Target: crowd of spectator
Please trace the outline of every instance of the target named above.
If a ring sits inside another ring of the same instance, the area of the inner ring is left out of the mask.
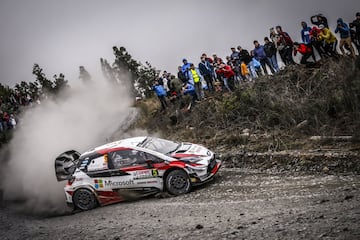
[[[278,56],[280,57],[282,63],[287,66],[296,64],[293,57],[300,53],[301,55],[300,64],[304,64],[308,67],[317,67],[319,61],[316,56],[321,59],[330,58],[334,58],[338,59],[341,56],[347,56],[355,58],[355,46],[359,54],[360,51],[360,12],[358,12],[354,21],[349,24],[345,23],[342,18],[339,18],[333,32],[329,26],[327,19],[324,15],[320,14],[312,16],[310,20],[313,25],[311,28],[305,21],[300,22],[301,27],[300,31],[302,42],[294,42],[289,34],[279,26],[270,28],[269,36],[264,37],[263,44],[257,40],[253,40],[254,48],[249,51],[239,46],[230,48],[231,52],[224,60],[215,54],[210,57],[203,53],[197,66],[190,62],[185,57],[182,61],[183,65],[178,67],[177,77],[165,71],[154,83],[153,88],[160,101],[162,107],[162,111],[165,111],[168,105],[167,100],[172,101],[183,98],[183,96],[190,95],[192,99],[190,106],[206,98],[204,92],[227,92],[231,94],[242,82],[252,81],[260,76],[271,74],[275,74],[280,71]],[[340,40],[335,36],[338,32]],[[339,47],[340,53],[336,48]]]
[[[34,95],[27,92],[24,92],[13,89],[8,88],[6,94],[0,96],[0,135],[8,131],[8,130],[15,129],[18,123],[19,119],[17,114],[20,113],[22,108],[31,107],[35,103],[40,105],[40,99],[37,94]]]

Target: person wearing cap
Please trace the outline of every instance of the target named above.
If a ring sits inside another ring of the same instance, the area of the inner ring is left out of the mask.
[[[358,54],[360,54],[360,12],[357,12],[356,15],[356,19],[352,22],[349,24],[350,28],[355,28],[355,33],[354,42],[357,47],[358,51]]]
[[[339,47],[343,55],[345,55],[345,52],[344,45],[346,45],[349,47],[352,57],[355,57],[355,53],[351,40],[350,29],[346,23],[345,22],[344,23],[342,18],[338,18],[337,22],[337,26],[335,30],[335,33],[339,33],[340,35],[340,42]]]
[[[321,25],[319,25],[320,30],[321,30],[318,36],[318,40],[324,42],[324,49],[327,55],[328,54],[330,56],[337,57],[338,55],[337,51],[336,50],[338,40],[337,40],[336,36],[332,33],[330,29],[326,28],[322,23]]]

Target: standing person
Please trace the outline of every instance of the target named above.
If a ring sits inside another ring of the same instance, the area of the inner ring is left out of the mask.
[[[310,56],[311,58],[312,54],[312,48],[304,43],[300,43],[296,42],[294,44],[294,56],[298,55],[297,54],[298,51],[302,56],[300,63],[302,64],[306,64],[308,66],[315,64],[307,61]]]
[[[274,43],[270,41],[268,37],[265,37],[264,40],[265,44],[264,45],[264,50],[268,59],[272,65],[275,71],[275,72],[279,72],[280,70],[278,66],[277,57],[277,51],[276,47]]]
[[[267,56],[265,52],[264,46],[259,44],[260,43],[256,40],[253,42],[255,47],[254,50],[253,49],[255,59],[259,61],[265,74],[269,74],[268,73],[266,66],[267,65],[270,69],[272,73],[276,73],[275,72],[272,65]]]
[[[271,40],[275,45],[277,51],[279,51],[280,58],[282,62],[285,62],[283,58],[283,54],[280,53],[281,49],[282,51],[284,47],[283,45],[279,46],[278,47],[279,38],[280,40],[279,34],[275,31],[274,27],[272,27],[269,29],[270,33],[269,36]]]
[[[347,24],[343,22],[342,18],[338,18],[337,23],[337,28],[335,29],[335,33],[339,33],[340,35],[340,42],[339,47],[343,55],[345,56],[345,53],[344,47],[345,43],[350,49],[352,57],[355,57],[355,53],[351,40],[350,29]]]
[[[302,28],[301,32],[301,36],[303,43],[307,45],[311,48],[312,48],[312,44],[310,32],[311,32],[311,29],[304,20],[303,22],[302,20],[301,24]],[[316,62],[316,58],[314,53],[312,50],[312,57],[314,61],[315,62]]]
[[[241,79],[240,72],[240,55],[238,51],[236,51],[235,47],[231,47],[232,54],[231,52],[230,58],[232,62],[233,69],[235,74],[235,80],[238,84],[239,83]]]
[[[160,82],[156,81],[155,80],[153,87],[153,89],[158,97],[161,104],[162,110],[162,111],[166,111],[167,104],[166,100],[166,96],[167,94],[163,86],[158,83]]]
[[[250,81],[252,80],[251,77],[249,70],[247,66],[244,61],[243,59],[241,62],[241,75],[243,76],[244,80]]]
[[[333,57],[338,57],[338,54],[336,50],[338,40],[337,42],[337,40],[336,36],[327,28],[323,25],[321,25],[318,27],[322,30],[321,31],[319,34],[318,39],[324,42],[324,49],[326,54]]]
[[[189,77],[188,72],[190,68],[190,64],[192,64],[188,62],[187,59],[183,58],[185,59],[182,60],[183,64],[181,68],[181,71],[184,73],[186,80],[189,80]]]
[[[201,61],[198,66],[199,70],[201,74],[204,78],[205,82],[206,80],[207,87],[210,91],[214,91],[213,80],[213,71],[211,65],[207,60],[206,62],[206,58],[202,56],[200,59],[201,59]]]
[[[182,67],[180,66],[178,66],[178,75],[177,73],[178,79],[179,79],[184,83],[188,82],[187,81],[187,79],[184,72],[182,71]]]
[[[358,54],[360,54],[360,12],[357,12],[356,14],[356,18],[353,22],[349,24],[350,28],[355,28],[355,31],[354,42],[357,47],[358,51]]]
[[[282,49],[280,53],[280,49],[279,51],[280,55],[284,56],[282,57],[285,64],[286,65],[295,64],[295,63],[292,57],[293,46],[293,42],[291,38],[288,33],[283,31],[281,26],[276,26],[276,30],[279,36],[279,39],[277,43],[279,49],[281,47]]]
[[[190,68],[188,72],[189,78],[189,83],[193,84],[194,86],[197,98],[197,100],[201,100],[203,95],[202,92],[202,79],[203,77],[200,72],[198,68],[195,68],[194,64],[191,63],[190,66]]]

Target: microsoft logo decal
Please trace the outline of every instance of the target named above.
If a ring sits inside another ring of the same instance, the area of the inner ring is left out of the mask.
[[[103,180],[100,179],[96,179],[94,180],[95,186],[96,189],[103,188],[104,187]]]

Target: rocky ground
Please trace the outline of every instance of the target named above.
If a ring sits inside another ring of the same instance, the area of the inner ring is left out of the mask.
[[[155,197],[98,208],[87,212],[68,213],[63,215],[51,216],[35,216],[25,214],[18,210],[21,205],[12,203],[3,203],[0,209],[0,239],[360,239],[360,176],[351,174],[331,175],[320,173],[313,174],[282,172],[261,172],[254,170],[234,168],[222,168],[216,180],[203,187],[196,189],[189,194],[177,197],[169,197],[163,198]]]

